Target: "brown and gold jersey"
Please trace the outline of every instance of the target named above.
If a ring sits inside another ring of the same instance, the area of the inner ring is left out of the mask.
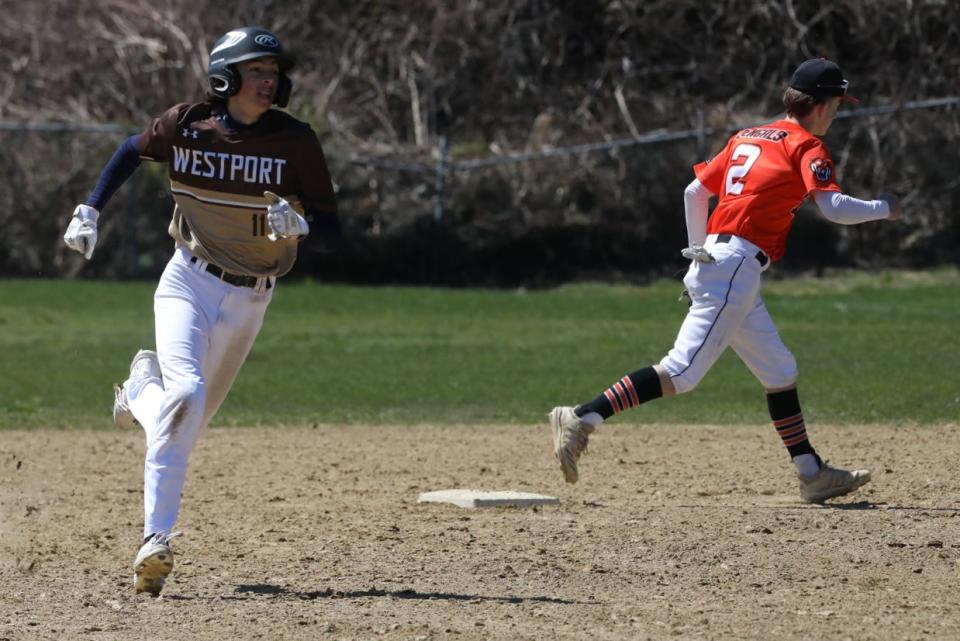
[[[264,191],[269,190],[285,198],[310,222],[317,215],[336,215],[336,201],[322,148],[312,128],[282,111],[272,109],[250,126],[231,128],[223,107],[215,103],[177,104],[154,120],[141,135],[141,158],[168,163],[171,190],[176,203],[169,231],[174,240],[198,257],[231,272],[256,276],[281,276],[290,270],[296,258],[298,242],[296,238],[269,241]]]

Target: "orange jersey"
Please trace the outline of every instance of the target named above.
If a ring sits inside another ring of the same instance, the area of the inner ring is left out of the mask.
[[[712,159],[694,166],[695,175],[704,186],[719,197],[719,202],[708,220],[708,234],[734,234],[759,246],[774,262],[784,255],[786,238],[794,220],[794,213],[812,191],[842,191],[836,181],[831,156],[822,141],[796,123],[786,120],[779,120],[768,125],[745,129],[732,136],[723,150]]]

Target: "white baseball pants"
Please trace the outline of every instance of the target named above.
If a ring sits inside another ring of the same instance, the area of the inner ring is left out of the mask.
[[[161,278],[154,298],[156,345],[163,380],[152,379],[132,381],[127,390],[129,406],[145,432],[147,449],[144,470],[144,536],[157,532],[171,532],[176,522],[190,454],[199,436],[224,401],[259,332],[274,289],[265,289],[266,279],[259,279],[257,288],[233,286],[205,271],[205,261],[190,262],[191,254],[178,246]]]
[[[756,257],[760,248],[744,239],[733,236],[726,242],[718,242],[718,235],[709,235],[704,246],[715,259],[715,263],[692,262],[684,279],[692,304],[678,334],[675,345],[659,364],[668,372],[677,393],[689,392],[698,384],[728,346],[732,348],[764,387],[769,390],[789,387],[797,381],[796,360],[783,343],[760,295],[761,275],[769,264],[762,266]]]

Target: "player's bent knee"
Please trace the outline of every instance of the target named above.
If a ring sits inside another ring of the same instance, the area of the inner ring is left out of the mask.
[[[766,393],[772,394],[797,388],[797,380],[795,376],[792,380],[778,383],[774,382],[762,382]]]
[[[797,384],[798,374],[795,364],[793,368],[788,370],[779,372],[775,374],[768,374],[759,380],[767,391],[779,391],[796,387]]]
[[[697,380],[690,380],[683,377],[673,378],[674,388],[677,395],[687,393],[695,389],[699,381]]]
[[[166,399],[169,404],[186,404],[192,406],[198,405],[198,401],[205,401],[206,392],[204,382],[198,379],[190,379],[183,381],[178,381],[175,383],[168,383],[166,390]]]
[[[672,388],[673,394],[683,394],[692,391],[704,377],[688,370],[678,375],[670,374],[669,379]]]
[[[785,352],[780,359],[761,368],[752,368],[755,376],[768,393],[786,390],[796,386],[798,377],[797,362],[791,353]]]
[[[669,355],[654,366],[660,377],[664,396],[682,394],[693,390],[703,378],[706,372],[700,367],[676,361]]]
[[[167,425],[169,431],[174,432],[184,426],[192,426],[201,422],[205,411],[206,399],[206,392],[204,382],[198,379],[190,379],[168,384],[164,401],[165,408],[162,413],[161,422]]]
[[[672,379],[669,371],[661,364],[657,364],[652,367],[658,376],[661,389],[661,397],[673,396],[678,393]]]

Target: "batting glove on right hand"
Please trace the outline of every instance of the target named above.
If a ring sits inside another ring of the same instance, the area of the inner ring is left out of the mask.
[[[267,237],[270,241],[275,241],[279,238],[289,238],[309,234],[309,226],[306,220],[297,212],[293,208],[287,200],[270,191],[264,191],[264,195],[271,204],[267,207],[267,221],[271,230]]]
[[[97,223],[99,216],[99,211],[85,204],[81,204],[74,209],[73,216],[63,237],[66,245],[72,249],[84,255],[87,260],[91,259],[97,240]]]
[[[703,247],[696,244],[692,244],[687,248],[683,249],[681,253],[683,257],[689,260],[704,263],[715,263],[716,261],[714,257]]]

